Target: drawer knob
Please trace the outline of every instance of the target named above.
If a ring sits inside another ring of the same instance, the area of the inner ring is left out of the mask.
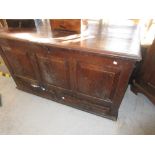
[[[47,90],[43,87],[40,88],[44,91]]]
[[[39,88],[40,86],[35,84],[31,84],[31,86],[35,88]]]
[[[66,97],[62,97],[63,101],[65,98]]]
[[[118,64],[117,61],[113,61],[113,64],[116,65]]]

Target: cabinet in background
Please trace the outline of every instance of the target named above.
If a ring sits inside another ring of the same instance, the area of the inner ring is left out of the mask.
[[[135,94],[140,93],[142,93],[148,97],[152,102],[153,103],[155,104],[155,39],[152,44],[148,49],[146,53],[144,61],[140,69],[140,70],[135,79],[133,82],[131,89]]]

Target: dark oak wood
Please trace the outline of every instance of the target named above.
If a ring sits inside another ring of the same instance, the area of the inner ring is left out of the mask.
[[[128,84],[128,81],[134,67],[135,62],[140,60],[141,58],[139,51],[139,41],[137,33],[137,27],[133,26],[122,26],[106,25],[90,24],[86,33],[76,34],[63,31],[51,31],[52,35],[44,38],[34,30],[26,30],[10,29],[1,31],[0,38],[1,54],[15,81],[18,89],[56,101],[88,112],[115,120],[117,119],[119,107],[123,98],[126,89]]]
[[[143,63],[138,74],[134,80],[132,85],[131,89],[135,94],[139,93],[143,93],[145,95],[151,100],[154,105],[155,103],[155,39],[152,44],[148,49],[146,53],[146,55]]]

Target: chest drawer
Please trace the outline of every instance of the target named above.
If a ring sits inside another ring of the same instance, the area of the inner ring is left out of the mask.
[[[62,92],[58,92],[57,90],[57,97],[58,101],[67,105],[81,109],[85,111],[90,111],[88,112],[95,113],[101,115],[101,116],[109,113],[110,111],[110,105],[108,106],[103,105],[105,104],[98,104],[85,99],[86,98],[79,98],[79,97],[75,95]]]

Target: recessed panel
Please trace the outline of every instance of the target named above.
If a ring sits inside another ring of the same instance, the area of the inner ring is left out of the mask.
[[[107,99],[112,99],[115,89],[116,89],[119,77],[119,73],[118,69],[112,68],[107,66],[103,66],[93,65],[85,63],[78,63],[77,68],[77,89],[82,93],[93,96],[98,98]]]
[[[35,73],[33,67],[32,63],[28,54],[26,51],[18,49],[13,49],[9,50],[5,50],[5,54],[9,63],[10,64],[15,75],[19,76],[28,77],[26,78],[36,79]]]
[[[68,68],[68,62],[63,59],[56,57],[48,57],[50,58],[42,57],[38,57],[38,61],[41,73],[42,78],[44,82],[48,84],[57,86],[65,88],[69,88],[69,78],[68,78],[69,76],[68,71],[69,73]]]

